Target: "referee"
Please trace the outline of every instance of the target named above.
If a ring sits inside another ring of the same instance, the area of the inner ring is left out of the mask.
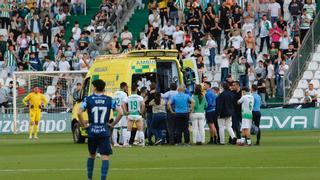
[[[257,136],[257,140],[255,145],[260,145],[261,131],[259,125],[260,127],[261,111],[260,113],[261,101],[261,96],[259,96],[257,92],[258,88],[257,85],[252,85],[251,89],[253,97],[254,97],[254,104],[252,113],[253,117],[253,122],[258,129],[258,131],[256,135]]]

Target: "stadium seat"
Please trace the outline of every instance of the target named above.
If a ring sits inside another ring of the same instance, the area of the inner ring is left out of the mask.
[[[316,71],[314,75],[314,79],[320,79],[320,71]]]
[[[293,94],[293,98],[303,98],[304,96],[304,91],[301,89],[296,89]]]
[[[47,94],[44,95],[48,103],[49,101],[50,103],[50,96]]]
[[[308,84],[309,84],[307,80],[300,80],[298,84],[297,88],[304,89],[308,88]]]
[[[299,100],[295,98],[291,98],[289,101],[289,104],[292,104],[299,103]]]
[[[13,80],[12,78],[7,78],[5,84],[7,87],[9,85],[10,81],[14,81]]]
[[[313,75],[312,71],[305,71],[302,78],[304,80],[309,80],[313,79]]]
[[[316,52],[318,53],[314,53],[312,57],[312,61],[320,62],[320,52]]]
[[[315,79],[311,80],[310,83],[312,83],[315,89],[318,89],[320,85],[319,82],[319,80]]]
[[[308,66],[307,70],[312,71],[314,71],[318,70],[318,62],[315,62],[311,61]]]
[[[50,96],[54,95],[56,90],[56,87],[54,86],[48,86],[47,89],[46,93],[44,93]]]

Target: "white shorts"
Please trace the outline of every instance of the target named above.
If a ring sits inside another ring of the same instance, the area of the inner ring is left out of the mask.
[[[135,121],[139,121],[143,119],[141,115],[129,115],[128,118],[128,120]]]
[[[115,125],[115,128],[123,127],[127,127],[127,120],[126,116],[122,116],[122,117],[119,122]]]
[[[242,119],[241,130],[244,129],[249,129],[250,131],[252,124],[252,119]]]

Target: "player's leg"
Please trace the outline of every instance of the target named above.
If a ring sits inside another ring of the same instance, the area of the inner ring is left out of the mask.
[[[260,143],[261,134],[260,123],[261,115],[260,111],[253,111],[253,122],[258,129],[258,131],[256,135],[257,139],[256,141],[256,145],[259,145]]]
[[[96,157],[96,153],[98,146],[98,141],[94,138],[89,137],[88,140],[88,146],[89,156],[87,160],[87,174],[88,180],[92,180],[94,167],[94,162]]]
[[[34,132],[34,138],[38,139],[38,127],[41,117],[41,111],[40,110],[36,112],[35,117]]]
[[[112,132],[112,138],[114,147],[115,147],[119,146],[118,141],[118,133],[120,129],[120,127],[115,127]]]
[[[223,118],[219,118],[218,121],[219,129],[220,143],[220,144],[224,144],[225,142],[225,136],[224,132],[225,126],[225,120]]]
[[[128,124],[126,116],[123,116],[120,122],[121,132],[121,138],[122,140],[121,141],[123,145],[126,141],[127,143],[127,130],[128,132],[127,128]]]
[[[202,144],[205,143],[205,121],[206,123],[205,119],[205,115],[203,114],[202,113],[198,122],[199,126],[199,131],[201,139],[201,142]]]
[[[35,120],[35,114],[34,110],[30,110],[29,113],[30,118],[29,131],[29,139],[32,139],[34,130]]]
[[[101,180],[106,180],[108,174],[109,166],[109,157],[112,153],[110,138],[108,137],[101,137],[99,140],[99,152],[101,155],[102,162],[101,171]]]
[[[139,139],[140,145],[144,147],[145,145],[145,138],[143,128],[143,123],[142,118],[141,118],[137,120],[136,123],[137,128],[137,132]]]
[[[124,147],[128,147],[129,145],[129,141],[131,136],[131,132],[133,124],[134,121],[129,118],[128,117],[128,122],[126,136],[126,141],[124,141]]]
[[[226,118],[225,119],[225,123],[226,129],[231,137],[232,139],[230,143],[233,144],[237,143],[236,142],[236,137],[234,132],[232,128],[232,118],[230,117]]]
[[[197,115],[198,114],[194,113],[191,115],[192,129],[192,135],[193,143],[196,144],[197,142],[197,136],[199,132],[198,131],[198,122]]]

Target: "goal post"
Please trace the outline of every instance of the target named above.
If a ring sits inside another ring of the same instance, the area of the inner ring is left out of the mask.
[[[73,93],[76,91],[78,84],[82,85],[84,79],[88,71],[54,71],[50,72],[44,71],[18,71],[13,73],[13,97],[12,101],[13,105],[13,112],[12,116],[13,120],[13,133],[21,133],[25,132],[28,128],[29,124],[29,114],[28,110],[23,103],[23,99],[32,91],[34,87],[38,87],[45,96],[48,104],[42,111],[42,117],[41,119],[46,121],[40,121],[40,131],[47,132],[58,132],[51,128],[52,127],[47,127],[47,123],[48,119],[52,120],[48,123],[55,127],[57,126],[53,124],[58,120],[57,118],[63,119],[67,121],[66,117],[70,116],[75,99],[73,99]],[[61,126],[64,128],[68,125],[64,121]]]

